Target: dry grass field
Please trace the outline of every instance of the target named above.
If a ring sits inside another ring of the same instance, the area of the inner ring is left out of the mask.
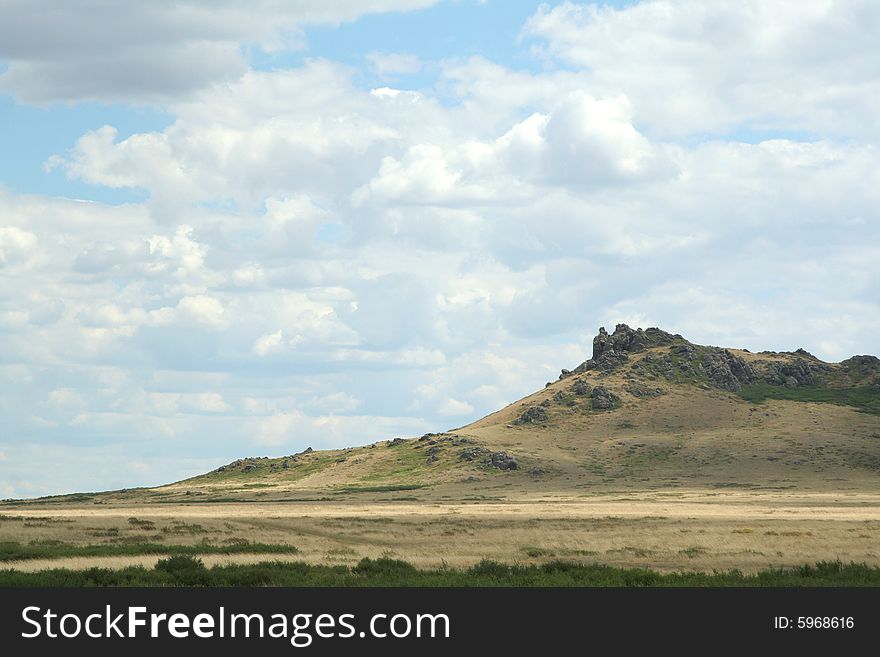
[[[678,490],[661,493],[611,493],[573,498],[554,498],[496,502],[416,502],[404,501],[195,504],[176,506],[75,507],[49,510],[27,509],[6,510],[0,525],[0,540],[50,544],[53,540],[75,545],[122,544],[140,541],[223,545],[243,541],[294,545],[300,552],[291,556],[247,554],[205,556],[206,563],[238,563],[280,558],[314,563],[353,564],[365,557],[393,556],[420,566],[466,566],[487,558],[508,562],[531,563],[554,559],[649,567],[662,571],[740,569],[749,573],[771,566],[787,566],[835,559],[880,565],[880,494],[852,494]],[[56,567],[118,566],[155,563],[157,556],[110,556],[27,560],[3,564],[26,570]]]

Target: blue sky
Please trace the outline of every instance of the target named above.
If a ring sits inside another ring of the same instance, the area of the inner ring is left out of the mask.
[[[762,349],[805,348],[829,360],[879,351],[880,243],[878,229],[880,94],[873,40],[880,23],[874,2],[690,2],[667,0],[609,3],[388,0],[223,3],[68,2],[10,0],[0,7],[0,340],[0,498],[156,484],[196,474],[239,457],[341,446],[463,425],[543,385],[588,357],[599,324],[658,325],[699,342]]]

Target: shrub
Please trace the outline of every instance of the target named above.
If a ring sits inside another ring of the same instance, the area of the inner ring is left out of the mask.
[[[158,560],[155,570],[169,574],[176,584],[191,586],[207,586],[210,582],[209,572],[200,558],[181,554]]]

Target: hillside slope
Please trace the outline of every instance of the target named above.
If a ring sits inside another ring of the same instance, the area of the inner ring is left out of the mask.
[[[155,500],[322,499],[374,494],[400,498],[439,499],[632,489],[656,489],[685,487],[832,490],[874,489],[880,481],[880,359],[859,355],[837,364],[825,363],[805,351],[752,353],[742,350],[695,345],[682,337],[653,328],[641,331],[619,324],[611,335],[601,328],[593,343],[594,356],[539,391],[472,424],[450,432],[380,442],[355,448],[295,454],[280,458],[245,458],[198,477],[150,491]]]
[[[555,494],[579,496],[601,491],[727,488],[816,491],[876,490],[880,481],[880,359],[859,355],[837,364],[825,363],[805,351],[760,353],[691,344],[685,338],[653,328],[635,330],[621,323],[610,335],[603,327],[593,341],[593,357],[535,393],[461,429],[409,439],[398,438],[351,449],[303,452],[278,458],[244,458],[206,474],[166,486],[102,494],[94,502],[195,502],[354,499],[539,499]]]

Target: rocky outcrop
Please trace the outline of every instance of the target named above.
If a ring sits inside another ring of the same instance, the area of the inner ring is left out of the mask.
[[[629,355],[625,352],[620,352],[611,350],[605,352],[597,358],[592,359],[575,369],[575,373],[579,373],[589,371],[596,370],[604,372],[610,372],[620,367],[629,361]]]
[[[764,380],[772,385],[783,385],[790,388],[802,386],[816,385],[821,379],[823,374],[828,370],[827,366],[821,363],[807,360],[803,358],[799,358],[792,362],[767,362],[765,366],[766,372]]]
[[[760,377],[753,366],[740,357],[728,350],[715,347],[703,347],[687,343],[672,346],[666,354],[648,354],[640,361],[632,365],[633,372],[655,378],[660,376],[670,382],[702,384],[734,392],[741,390],[742,386],[756,382]]]
[[[702,360],[702,367],[711,385],[715,387],[733,392],[741,390],[742,386],[753,383],[759,379],[755,369],[742,358],[725,349],[714,348],[707,348]]]
[[[516,459],[504,452],[492,452],[489,456],[485,464],[501,470],[514,470],[518,469],[518,463]]]
[[[620,400],[619,396],[603,386],[596,386],[591,393],[591,407],[595,410],[610,410],[614,408],[619,404]]]
[[[634,382],[623,387],[625,391],[638,398],[654,398],[666,394],[662,387],[654,387]]]
[[[257,470],[262,464],[258,463],[260,461],[269,461],[268,457],[250,457],[242,459],[238,459],[228,464],[219,467],[212,472],[219,473],[236,470],[247,473]],[[276,464],[270,464],[270,468],[274,468]]]
[[[560,379],[583,372],[596,370],[607,372],[614,370],[628,362],[630,354],[637,353],[653,347],[673,344],[677,341],[684,341],[680,335],[674,335],[653,327],[646,329],[633,329],[625,324],[617,324],[613,333],[609,334],[604,327],[600,327],[598,335],[593,338],[593,354],[591,358],[580,365],[572,371],[563,370]]]
[[[425,463],[429,465],[439,460],[439,455],[443,450],[443,448],[437,445],[433,445],[425,451],[426,457]]]
[[[880,359],[874,356],[868,355],[856,355],[840,363],[849,374],[855,374],[863,376],[868,376],[880,373]]]
[[[515,470],[519,467],[516,459],[510,455],[503,451],[493,452],[485,448],[479,447],[470,447],[460,451],[458,457],[460,461],[474,462],[478,461],[481,465],[502,470]]]
[[[546,408],[540,405],[530,407],[523,411],[519,417],[513,422],[515,425],[536,424],[542,424],[547,422],[549,418]]]
[[[557,403],[562,404],[568,406],[572,406],[576,404],[575,400],[572,397],[571,393],[561,390],[556,392],[553,396],[553,400]]]
[[[636,353],[652,347],[672,344],[676,338],[682,336],[675,336],[657,328],[639,329],[633,329],[625,324],[617,324],[614,333],[609,335],[603,327],[599,328],[599,333],[593,340],[593,360],[597,360],[611,353]]]
[[[464,461],[474,461],[479,459],[489,452],[485,448],[477,447],[469,447],[461,450],[458,455],[459,460]]]

